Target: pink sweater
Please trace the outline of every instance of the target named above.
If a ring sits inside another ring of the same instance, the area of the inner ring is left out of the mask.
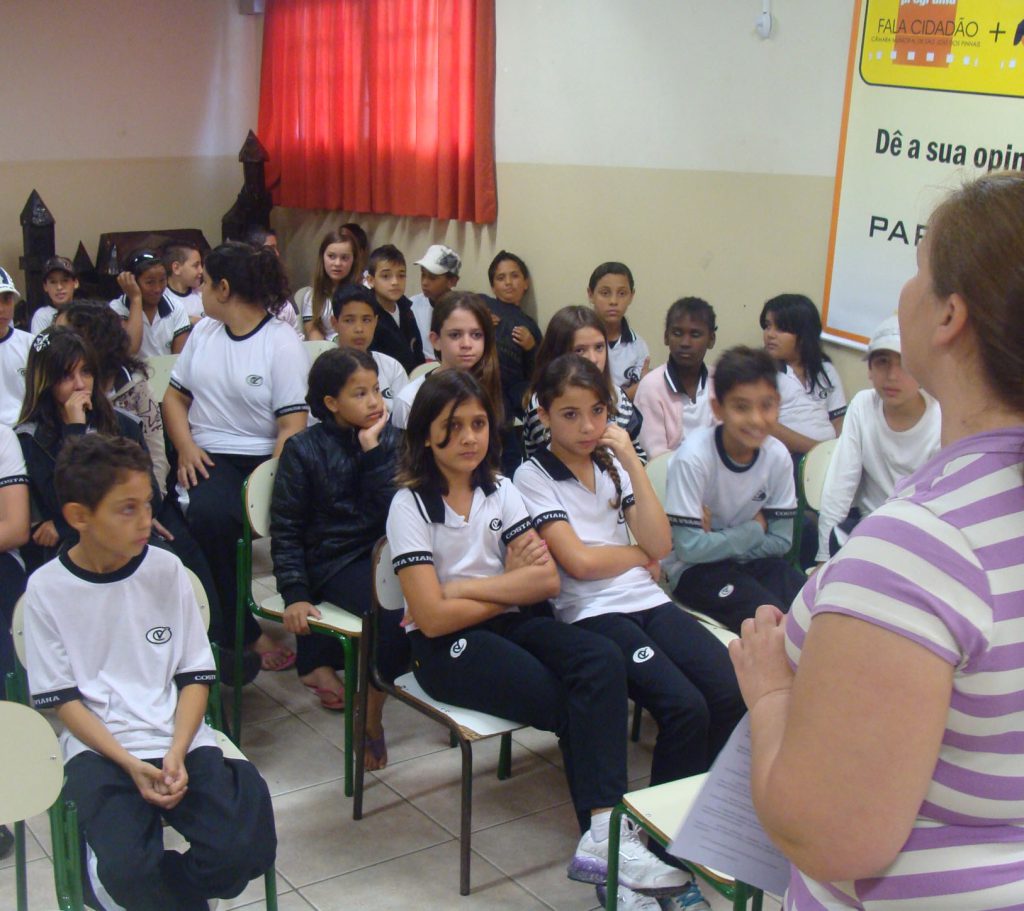
[[[651,459],[663,452],[674,450],[680,445],[686,433],[700,426],[710,426],[715,423],[711,409],[712,377],[710,371],[702,378],[695,401],[689,399],[678,383],[678,376],[671,362],[653,369],[640,381],[634,399],[634,405],[644,418],[640,431],[640,441]]]

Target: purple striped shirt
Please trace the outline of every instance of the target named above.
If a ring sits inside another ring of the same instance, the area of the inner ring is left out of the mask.
[[[938,763],[914,828],[900,854],[882,877],[841,883],[816,883],[794,868],[785,903],[786,911],[829,911],[846,908],[884,911],[987,911],[1024,907],[1024,669],[1024,427],[979,434],[949,445],[901,485],[890,500],[860,524],[846,546],[805,587],[787,618],[787,653],[796,665],[811,619],[820,612],[841,613],[875,624],[922,645],[955,668],[951,703]]]

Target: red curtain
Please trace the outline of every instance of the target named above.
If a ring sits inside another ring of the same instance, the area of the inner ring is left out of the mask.
[[[277,205],[418,216],[488,223],[497,219],[494,155],[494,0],[268,0],[265,12],[258,134],[270,156],[266,171]]]

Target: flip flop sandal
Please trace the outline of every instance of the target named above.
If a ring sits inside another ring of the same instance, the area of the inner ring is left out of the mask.
[[[296,661],[296,654],[282,647],[280,647],[260,653],[261,669],[265,671],[277,672],[286,670],[294,666]]]
[[[319,698],[322,707],[328,710],[342,712],[345,710],[345,700],[344,696],[341,692],[323,688],[307,683],[302,684]]]

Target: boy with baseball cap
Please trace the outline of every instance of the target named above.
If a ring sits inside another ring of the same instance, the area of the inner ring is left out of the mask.
[[[52,324],[58,312],[70,304],[79,285],[72,262],[68,258],[61,256],[53,256],[46,261],[43,268],[43,289],[51,304],[39,308],[33,315],[30,328],[31,333],[34,337]]]
[[[412,310],[423,342],[424,354],[428,360],[434,360],[434,350],[429,338],[433,306],[443,295],[457,286],[461,267],[461,258],[452,248],[439,244],[430,246],[422,258],[414,263],[421,267],[421,293],[411,297]]]
[[[897,483],[920,467],[939,450],[941,417],[938,403],[902,367],[900,330],[897,317],[893,315],[881,323],[870,340],[866,356],[872,388],[857,393],[850,402],[839,439],[827,472],[818,521],[819,539],[817,562],[821,564],[838,550],[858,522],[880,506],[891,496]]]

